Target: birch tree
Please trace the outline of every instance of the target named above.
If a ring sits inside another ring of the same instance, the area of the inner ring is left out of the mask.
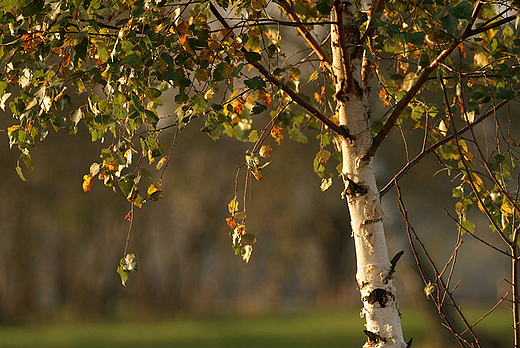
[[[84,171],[83,190],[88,193],[97,181],[120,192],[130,204],[130,231],[135,208],[163,196],[162,176],[171,159],[176,140],[193,119],[203,118],[206,125],[200,130],[216,140],[223,134],[252,144],[237,172],[235,192],[230,194],[228,223],[233,251],[249,262],[257,238],[247,227],[247,193],[251,180],[263,180],[270,155],[287,138],[306,143],[311,135],[320,141],[312,167],[321,180],[321,190],[326,190],[338,176],[345,187],[342,197],[348,204],[357,259],[357,281],[366,322],[367,347],[407,347],[401,328],[396,289],[391,282],[402,252],[393,251],[391,260],[386,246],[380,198],[429,153],[438,157],[440,165],[461,181],[452,191],[457,200],[455,219],[460,233],[473,234],[476,228],[468,213],[474,202],[489,219],[491,228],[502,236],[513,265],[514,336],[518,338],[517,270],[518,195],[510,187],[518,157],[513,111],[501,117],[498,111],[517,99],[520,44],[516,1],[388,0],[357,1],[329,0],[176,1],[162,0],[3,0],[0,15],[0,108],[13,115],[13,124],[6,131],[11,147],[21,151],[15,168],[22,181],[24,170],[35,168],[30,152],[54,130],[75,134],[79,126],[88,128],[93,140],[105,145],[100,160]],[[377,151],[394,129],[406,129],[423,135],[423,145],[380,192],[373,169]],[[128,251],[128,239],[118,269],[124,285],[137,266],[136,256]],[[426,294],[441,309],[444,303],[433,296],[435,291],[449,293],[439,273],[432,286],[425,277]],[[496,126],[487,150],[474,130],[489,118]],[[176,107],[166,114],[158,113],[157,108],[171,98]],[[385,112],[377,115],[370,110],[375,102],[383,105]],[[163,135],[164,129],[175,128],[173,140]],[[462,346],[468,342],[454,332]],[[409,221],[402,203],[403,216]]]

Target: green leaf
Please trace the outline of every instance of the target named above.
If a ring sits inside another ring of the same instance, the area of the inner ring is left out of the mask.
[[[131,53],[125,57],[124,62],[124,63],[135,67],[139,65],[140,61],[140,59],[138,55],[134,52]]]
[[[253,90],[260,90],[265,92],[266,84],[266,83],[261,77],[257,76],[254,77],[254,78],[247,80],[244,81],[244,84],[249,88]]]
[[[251,62],[256,62],[261,61],[262,55],[256,52],[247,52],[245,55],[247,60]]]
[[[471,221],[465,219],[460,221],[461,233],[461,234],[468,233],[472,233],[473,235],[475,228],[475,223]]]
[[[207,102],[201,95],[197,94],[195,94],[191,99],[193,103],[193,110],[195,114],[199,115],[203,115],[205,111],[207,106]]]
[[[137,259],[133,253],[128,253],[130,254],[125,255],[125,257],[120,260],[119,265],[117,269],[117,273],[120,275],[123,287],[124,286],[126,286],[126,283],[129,277],[129,273],[138,270],[138,266]]]
[[[325,15],[329,15],[331,11],[333,5],[333,1],[329,0],[319,0],[316,5],[316,9],[322,14]]]
[[[426,286],[425,285],[424,292],[427,297],[433,295],[433,294],[435,291],[435,286],[433,285],[432,284],[430,280]]]
[[[27,181],[23,174],[22,170],[20,166],[16,166],[16,171],[18,175],[22,181]]]
[[[155,88],[147,88],[145,91],[145,93],[149,98],[154,99],[155,99],[161,96],[162,94],[162,93],[159,89]]]
[[[98,53],[99,58],[103,63],[107,62],[110,56],[108,51],[105,45],[104,44],[100,44],[96,46]]]
[[[120,276],[121,280],[123,286],[126,286],[126,283],[129,277],[129,272],[125,270],[120,267],[117,268],[117,272]]]
[[[502,87],[498,87],[496,96],[498,99],[502,99],[506,100],[511,99],[515,97],[515,91]]]
[[[414,45],[418,47],[422,47],[425,37],[425,33],[421,32],[417,32],[409,33],[407,32],[403,34],[403,37],[406,43],[409,43]]]
[[[446,14],[444,17],[440,18],[440,22],[442,26],[447,32],[449,34],[454,38],[458,37],[458,22],[456,18],[450,14]]]
[[[127,174],[120,178],[119,183],[120,188],[125,195],[125,197],[129,195],[136,184],[136,175],[132,174]]]
[[[454,7],[450,9],[450,12],[457,18],[461,19],[465,19],[469,21],[472,19],[472,14],[473,10],[472,6],[469,2],[465,1],[463,1]]]
[[[242,237],[242,242],[243,240],[244,244],[254,244],[256,241],[255,235],[250,233],[245,233]]]
[[[252,143],[253,143],[257,142],[259,138],[258,134],[256,130],[254,130],[250,132],[248,137],[248,141]]]
[[[30,170],[33,170],[35,165],[31,158],[31,157],[29,153],[23,153],[21,156],[21,158],[26,165]]]
[[[235,212],[234,218],[235,216],[235,220],[245,220],[247,218],[247,214],[244,212],[237,212],[236,214]]]

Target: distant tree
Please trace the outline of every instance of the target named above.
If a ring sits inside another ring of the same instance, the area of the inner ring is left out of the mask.
[[[409,128],[424,135],[422,147],[381,191],[382,196],[394,186],[398,189],[400,208],[407,223],[411,246],[423,276],[426,268],[419,262],[418,251],[428,254],[409,223],[397,182],[429,153],[437,157],[441,168],[454,176],[457,222],[460,234],[472,235],[512,260],[511,296],[515,347],[520,347],[518,288],[519,183],[518,170],[518,114],[511,108],[519,90],[520,52],[518,1],[390,0],[353,1],[329,0],[174,1],[162,0],[2,0],[0,18],[0,108],[13,112],[14,124],[6,130],[11,144],[21,150],[16,170],[23,181],[22,162],[32,171],[31,151],[48,135],[50,129],[75,134],[80,123],[86,124],[93,140],[106,143],[99,163],[93,163],[84,178],[83,190],[90,191],[96,178],[124,194],[133,207],[127,218],[132,223],[134,207],[163,197],[162,177],[180,131],[196,118],[205,118],[203,132],[216,139],[224,134],[252,144],[236,176],[245,175],[243,190],[236,186],[228,220],[234,252],[248,262],[256,237],[246,229],[246,194],[252,177],[260,181],[273,147],[265,143],[270,136],[277,145],[286,137],[305,143],[313,130],[320,141],[313,168],[321,179],[321,190],[327,190],[335,176],[331,157],[339,162],[336,168],[345,186],[343,197],[348,203],[357,258],[357,280],[366,320],[367,347],[408,347],[403,337],[392,278],[402,251],[389,260],[383,227],[384,216],[374,173],[374,155],[392,130]],[[462,317],[466,331],[459,333],[444,312],[445,305],[455,305],[448,276],[429,259],[436,278],[424,277],[426,296],[433,301],[461,346],[481,346],[471,324]],[[488,218],[491,230],[500,235],[505,247],[493,246],[474,233],[477,228],[467,217],[473,203]],[[118,270],[125,284],[130,271],[137,269],[137,260],[126,248]],[[166,116],[156,112],[167,90],[172,90],[177,108]],[[369,94],[374,88],[388,111],[380,116],[371,113]],[[176,128],[173,140],[160,139],[162,130]]]

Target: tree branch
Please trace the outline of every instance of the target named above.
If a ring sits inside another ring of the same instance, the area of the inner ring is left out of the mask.
[[[408,218],[408,213],[405,207],[399,186],[397,184],[398,202],[398,208],[404,220],[410,245],[419,270],[425,284],[429,284],[418,255],[417,249],[413,241],[414,238],[427,259],[435,275],[435,281],[437,292],[437,299],[432,294],[427,297],[432,299],[439,312],[440,317],[444,320],[446,326],[452,333],[462,347],[466,347],[466,340],[458,333],[454,326],[450,321],[443,307],[447,305],[439,298],[441,288],[444,292],[444,296],[448,297],[451,303],[450,305],[454,308],[457,314],[463,322],[465,326],[472,336],[477,347],[482,347],[472,327],[467,321],[460,308],[455,301],[450,290],[442,278],[434,262],[424,245],[419,238],[414,229],[411,225]]]
[[[476,19],[478,13],[482,5],[480,1],[475,6],[472,16],[473,20],[468,25],[458,38],[446,49],[439,54],[436,59],[431,62],[429,66],[426,67],[410,89],[396,105],[392,113],[380,131],[374,139],[372,146],[366,156],[370,157],[374,156],[378,148],[393,127],[402,112],[419,91],[420,89],[428,79],[429,75],[451,54],[460,43],[472,36],[507,23],[515,19],[517,16],[510,16],[499,21],[475,29],[471,29]]]
[[[444,210],[446,215],[450,217],[455,223],[469,235],[471,236],[485,245],[502,254],[510,258],[516,259],[515,258],[515,257],[507,252],[501,249],[486,241],[482,238],[478,237],[476,234],[469,231],[453,216],[445,209]]]
[[[293,6],[291,6],[287,0],[277,0],[277,2],[286,12],[289,17],[296,25],[298,31],[304,38],[307,43],[313,50],[316,54],[322,61],[327,69],[332,72],[332,60],[327,54],[321,46],[311,34],[300,20],[294,10]]]
[[[372,0],[371,5],[369,10],[368,21],[367,27],[362,37],[361,38],[360,42],[363,43],[368,39],[366,38],[370,38],[374,35],[376,28],[372,24],[372,19],[377,13],[379,18],[385,6],[386,0]],[[353,57],[360,58],[363,51],[361,46],[356,47],[353,53]]]
[[[292,98],[292,100],[307,111],[340,136],[346,138],[350,138],[350,135],[346,129],[336,124],[306,101],[287,85],[283,83],[260,63],[256,61],[251,61],[248,57],[247,59],[249,51],[242,46],[241,50],[245,55],[247,61],[261,73],[269,82],[278,87],[279,87]],[[210,1],[210,10],[225,29],[232,30],[232,29]]]
[[[426,149],[420,153],[411,161],[402,168],[385,186],[380,192],[380,196],[381,198],[396,184],[398,180],[408,172],[412,167],[420,162],[420,160],[428,154],[436,150],[437,148],[450,141],[469,130],[490,116],[495,114],[495,112],[505,105],[507,104],[508,100],[504,100],[490,110],[488,112],[481,116],[472,123],[467,125],[461,129],[457,132],[450,135],[440,140]]]

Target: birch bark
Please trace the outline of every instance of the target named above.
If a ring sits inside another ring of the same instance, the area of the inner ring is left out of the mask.
[[[362,58],[350,57],[349,50],[359,44],[359,29],[355,26],[352,18],[355,10],[355,5],[346,1],[336,3],[331,20],[339,24],[332,24],[331,33],[334,81],[336,85],[337,112],[341,126],[347,129],[350,137],[341,139],[343,160],[342,174],[345,185],[344,197],[347,199],[356,251],[357,265],[356,279],[363,304],[362,312],[366,319],[366,329],[367,341],[363,347],[408,347],[403,338],[395,286],[392,283],[392,275],[396,261],[390,262],[383,227],[384,214],[381,208],[379,192],[376,183],[372,157],[366,156],[371,147],[373,138],[370,130],[368,97],[369,89],[363,87],[362,74],[364,55]]]

